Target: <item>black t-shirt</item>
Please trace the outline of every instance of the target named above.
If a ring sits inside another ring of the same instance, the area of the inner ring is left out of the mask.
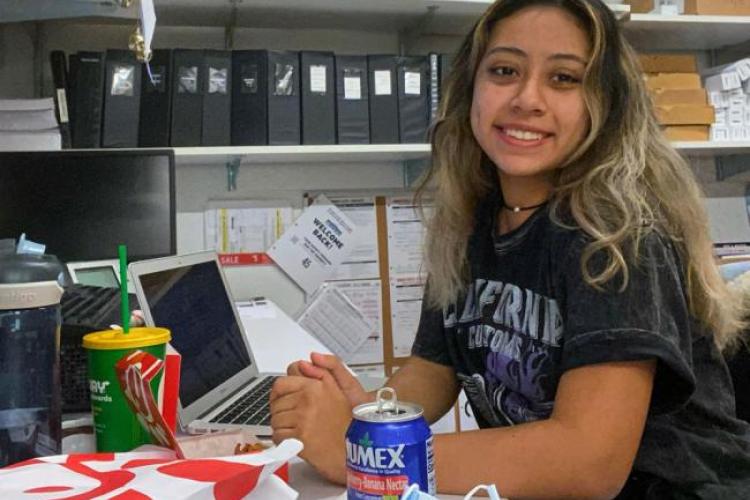
[[[424,306],[412,354],[453,368],[468,397],[480,427],[509,426],[550,417],[560,376],[567,370],[595,363],[654,359],[658,361],[648,419],[631,477],[621,496],[643,498],[750,498],[750,425],[735,418],[732,383],[725,363],[710,336],[689,313],[682,270],[674,246],[655,230],[643,239],[637,262],[629,262],[629,280],[625,291],[617,292],[622,278],[611,279],[602,292],[585,283],[580,264],[582,252],[589,241],[583,231],[563,228],[550,220],[547,207],[537,210],[520,228],[498,237],[494,230],[498,204],[486,201],[478,209],[474,233],[469,240],[468,256],[472,281],[456,304],[441,312]],[[601,269],[605,256],[600,252],[592,258],[593,270]]]

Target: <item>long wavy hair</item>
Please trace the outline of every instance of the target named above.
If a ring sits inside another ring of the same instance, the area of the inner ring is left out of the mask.
[[[497,0],[480,18],[462,44],[446,82],[438,116],[431,130],[432,164],[417,186],[415,198],[422,207],[429,196],[432,215],[426,220],[425,265],[430,277],[427,299],[429,306],[443,308],[456,300],[470,278],[466,244],[474,226],[475,210],[479,201],[497,191],[497,171],[474,138],[469,121],[476,72],[488,46],[494,24],[529,6],[552,6],[573,14],[587,34],[591,52],[583,80],[584,98],[590,121],[589,134],[556,172],[550,204],[551,219],[563,226],[570,219],[592,238],[583,253],[580,264],[585,280],[597,289],[619,275],[620,290],[628,284],[627,255],[638,255],[640,240],[655,226],[672,240],[680,256],[686,279],[686,293],[691,313],[713,332],[718,347],[733,346],[743,325],[741,305],[726,287],[715,263],[701,191],[687,163],[667,142],[655,117],[635,52],[624,38],[610,9],[601,0]],[[602,250],[607,255],[605,268],[592,271],[591,257]]]

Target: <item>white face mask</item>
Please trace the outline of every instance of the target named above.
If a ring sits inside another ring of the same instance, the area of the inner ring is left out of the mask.
[[[417,484],[413,484],[408,488],[406,489],[401,497],[401,500],[437,500],[436,498],[428,494],[421,492]],[[482,490],[486,491],[490,500],[503,500],[500,496],[494,484],[492,485],[478,485],[471,490],[464,498],[464,500],[469,500],[477,493]]]

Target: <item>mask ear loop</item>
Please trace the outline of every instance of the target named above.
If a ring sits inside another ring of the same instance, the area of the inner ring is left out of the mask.
[[[465,496],[463,500],[469,500],[478,492],[482,490],[486,491],[490,500],[502,500],[494,484],[486,485],[481,484],[476,486]]]
[[[431,499],[435,498],[421,492],[417,483],[414,483],[406,489],[401,497],[401,500],[418,500],[428,498],[426,499]]]

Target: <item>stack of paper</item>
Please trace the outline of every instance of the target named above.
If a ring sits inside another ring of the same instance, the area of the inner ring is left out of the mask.
[[[53,98],[44,98],[40,99],[0,99],[0,151],[48,150],[60,150],[62,146],[60,133],[55,114],[55,107]]]

